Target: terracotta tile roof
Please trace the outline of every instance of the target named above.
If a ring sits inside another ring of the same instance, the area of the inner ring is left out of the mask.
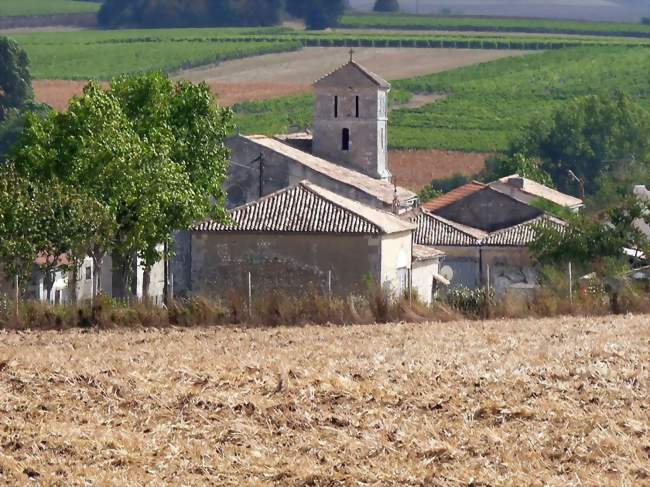
[[[528,246],[535,238],[537,225],[541,224],[553,226],[557,228],[564,228],[566,224],[563,221],[549,215],[543,215],[532,220],[504,229],[496,231],[490,234],[481,241],[481,245],[492,246]]]
[[[376,179],[359,172],[315,156],[295,148],[280,140],[264,136],[248,136],[240,135],[245,139],[262,147],[269,149],[297,162],[329,178],[345,184],[371,196],[381,202],[386,206],[391,207],[395,196],[393,184],[388,181]],[[397,196],[403,208],[411,208],[417,200],[417,196],[413,191],[397,186]]]
[[[414,220],[417,225],[415,236],[415,243],[420,245],[435,246],[475,246],[487,234],[481,230],[465,226],[430,213],[421,212]]]
[[[560,229],[566,225],[563,221],[549,215],[544,215],[508,228],[489,233],[448,220],[436,215],[423,212],[414,219],[418,226],[415,235],[415,243],[420,245],[433,246],[458,246],[462,247],[483,246],[514,247],[523,247],[528,245],[535,239],[535,227],[541,223],[555,226]]]
[[[473,181],[440,196],[421,205],[423,209],[430,212],[434,212],[460,200],[487,187],[486,185],[476,181]]]
[[[258,200],[231,210],[229,214],[233,224],[223,224],[212,221],[205,221],[193,227],[193,231],[230,232],[267,232],[290,233],[323,233],[369,235],[389,234],[416,229],[414,224],[402,220],[390,213],[375,209],[328,191],[308,181],[303,181],[296,185],[279,191]]]
[[[436,259],[439,259],[445,255],[444,252],[433,247],[416,244],[413,244],[412,255],[414,261],[424,261]]]
[[[522,177],[516,174],[499,179],[489,184],[490,188],[517,199],[520,193],[536,198],[544,199],[564,207],[572,209],[579,208],[584,204],[582,200],[573,196],[565,194],[532,180]],[[522,201],[526,203],[529,201]]]

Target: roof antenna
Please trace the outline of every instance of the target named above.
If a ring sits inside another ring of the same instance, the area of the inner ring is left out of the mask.
[[[353,56],[355,52],[354,49],[350,49],[349,53],[350,55],[350,63],[354,62],[353,61]]]
[[[394,215],[399,215],[400,203],[398,196],[397,181],[397,177],[394,176],[393,179],[394,189],[393,208],[392,207]]]

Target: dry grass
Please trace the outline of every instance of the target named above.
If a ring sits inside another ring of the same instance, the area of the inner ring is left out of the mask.
[[[650,411],[649,404],[650,318],[642,317],[567,318],[438,324],[254,329],[226,328],[44,332],[0,332],[0,484],[27,484],[30,477],[46,485],[243,485],[647,485],[650,481]]]

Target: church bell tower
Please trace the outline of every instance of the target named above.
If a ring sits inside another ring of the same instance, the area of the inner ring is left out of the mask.
[[[322,158],[350,168],[377,179],[386,180],[392,178],[388,168],[387,153],[387,96],[390,89],[390,84],[354,61],[351,52],[350,61],[314,84],[316,98],[313,134],[313,154]]]

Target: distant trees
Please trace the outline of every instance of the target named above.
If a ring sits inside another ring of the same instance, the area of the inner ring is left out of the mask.
[[[339,22],[342,15],[343,15],[346,4],[345,0],[286,0],[286,9],[289,14],[293,16],[304,20],[308,29],[318,30],[336,26]]]
[[[509,158],[518,155],[525,158],[539,159],[541,169],[550,175],[557,187],[566,192],[575,192],[575,183],[569,171],[584,181],[587,194],[593,194],[599,190],[599,180],[625,164],[639,163],[648,168],[650,163],[650,113],[637,104],[631,97],[620,92],[610,95],[592,95],[575,99],[564,105],[549,118],[536,120],[523,130],[523,134],[511,144],[508,153]]]
[[[123,76],[112,81],[110,91],[93,82],[86,86],[82,96],[73,99],[67,111],[50,114],[45,120],[29,115],[24,133],[9,157],[17,175],[37,187],[54,183],[81,193],[78,198],[87,198],[86,206],[93,209],[93,221],[84,221],[88,238],[81,239],[82,245],[70,249],[72,253],[84,253],[93,257],[96,269],[100,270],[104,254],[113,255],[114,270],[124,279],[113,282],[114,295],[121,298],[128,294],[131,266],[136,256],[142,260],[146,277],[151,267],[162,257],[160,244],[171,244],[172,231],[187,228],[196,221],[210,216],[219,219],[225,216],[223,182],[227,175],[228,153],[224,140],[231,128],[231,110],[218,108],[207,84],[196,85],[186,82],[175,83],[159,72],[140,76]],[[58,246],[56,252],[64,251],[64,246]]]
[[[161,27],[197,27],[220,26],[262,26],[275,25],[280,22],[283,10],[283,0],[118,0],[106,0],[100,9],[97,18],[100,26],[111,28],[131,26],[152,28]]]
[[[0,37],[0,122],[4,121],[10,110],[14,109],[21,110],[29,101],[33,100],[33,93],[31,85],[31,75],[28,68],[28,58],[26,52],[18,46],[16,42],[6,37]]]
[[[374,6],[373,10],[376,12],[399,12],[400,8],[398,0],[376,0]]]

